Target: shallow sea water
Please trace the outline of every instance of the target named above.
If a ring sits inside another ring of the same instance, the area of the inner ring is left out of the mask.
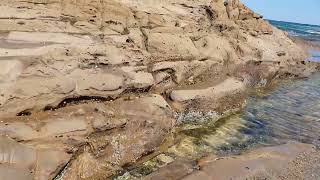
[[[283,82],[277,88],[266,94],[257,94],[253,95],[248,99],[247,104],[241,113],[236,114],[220,119],[214,123],[194,124],[186,124],[178,128],[171,138],[171,141],[174,145],[166,149],[158,155],[144,162],[129,170],[117,179],[135,178],[140,178],[177,159],[185,159],[194,160],[211,153],[219,155],[224,155],[237,154],[247,150],[263,146],[277,145],[292,141],[315,144],[316,146],[320,146],[320,73],[312,76],[308,79],[303,80]]]
[[[320,134],[320,74],[315,74],[308,79],[291,82],[283,82],[274,90],[264,95],[254,95],[249,98],[246,106],[241,113],[232,115],[226,118],[221,119],[213,124],[193,125],[187,125],[179,131],[179,135],[187,139],[191,139],[193,143],[205,152],[214,152],[218,154],[229,154],[238,153],[244,150],[260,146],[283,144],[289,141],[297,141],[305,143],[311,143],[318,145]]]
[[[320,51],[318,50],[309,50],[310,58],[309,56],[308,60],[316,62],[320,62]]]

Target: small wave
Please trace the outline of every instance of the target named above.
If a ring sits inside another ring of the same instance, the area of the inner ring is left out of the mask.
[[[301,35],[293,31],[287,31],[290,36],[292,36],[297,37]]]
[[[320,35],[320,31],[310,30],[305,31],[312,34],[315,34]]]
[[[299,37],[312,41],[320,41],[320,26],[314,25],[302,24],[289,22],[275,21],[269,20],[270,23],[278,28],[288,32],[289,35],[295,37]]]

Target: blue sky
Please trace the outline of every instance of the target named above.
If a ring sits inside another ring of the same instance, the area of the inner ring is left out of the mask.
[[[253,10],[263,15],[265,19],[280,20],[285,21],[302,23],[309,24],[313,24],[320,25],[320,0],[241,0],[243,3]]]

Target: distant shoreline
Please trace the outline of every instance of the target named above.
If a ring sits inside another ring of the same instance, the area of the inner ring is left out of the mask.
[[[282,22],[296,24],[310,26],[316,26],[320,27],[320,25],[318,24],[311,24],[296,22],[286,21],[278,20],[268,19],[264,19],[269,22],[271,21],[278,22]]]

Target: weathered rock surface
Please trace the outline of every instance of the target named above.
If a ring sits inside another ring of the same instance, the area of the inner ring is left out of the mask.
[[[201,159],[197,162],[177,160],[164,167],[163,167],[147,176],[143,179],[148,179],[159,180],[163,179],[180,180],[180,179],[187,180],[193,180],[232,179],[240,180],[251,179],[296,179],[294,180],[303,179],[316,179],[318,174],[318,164],[320,160],[320,154],[318,149],[311,145],[293,142],[289,142],[289,143],[277,146],[257,148],[257,149],[246,152],[240,155],[221,157],[214,155],[210,155]]]
[[[226,4],[221,0],[189,0],[178,2],[167,0],[156,3],[151,3],[145,0],[133,1],[129,0],[123,1],[114,0],[110,1],[100,1],[92,0],[87,2],[77,1],[37,1],[5,0],[0,2],[1,14],[1,39],[0,54],[1,58],[0,91],[0,111],[1,117],[12,116],[24,111],[40,111],[47,106],[55,106],[67,98],[85,96],[111,97],[116,98],[125,93],[139,89],[144,91],[152,88],[162,92],[187,82],[198,83],[197,77],[208,74],[207,78],[200,80],[214,79],[227,74],[233,74],[233,69],[250,61],[259,62],[256,66],[263,64],[266,71],[271,68],[276,72],[283,71],[288,74],[303,75],[311,68],[304,68],[304,52],[297,46],[282,32],[272,27],[258,15],[251,11],[237,0],[230,1]],[[214,75],[210,72],[212,68],[221,66],[224,71]],[[297,70],[297,64],[301,68]]]
[[[200,165],[200,170],[193,173],[181,179],[189,180],[204,179],[202,180],[211,179],[235,179],[239,180],[252,179],[287,179],[282,176],[287,172],[288,168],[292,167],[293,163],[298,164],[300,156],[309,155],[315,155],[315,153],[320,154],[312,145],[297,143],[289,143],[281,146],[261,148],[242,155],[238,156],[219,158],[212,158],[201,164]],[[305,178],[300,176],[292,179],[303,179]]]
[[[159,1],[139,0],[94,0],[82,1],[66,0],[62,1],[52,0],[1,0],[0,5],[0,134],[4,135],[1,141],[10,145],[4,149],[0,148],[5,157],[0,167],[0,175],[6,179],[46,179],[54,177],[66,166],[65,172],[60,174],[63,179],[95,179],[104,178],[113,174],[123,166],[132,163],[140,157],[156,148],[174,125],[171,115],[173,110],[161,95],[171,97],[170,104],[180,106],[182,110],[200,110],[221,112],[241,106],[246,88],[253,86],[263,86],[276,77],[305,76],[317,69],[314,65],[304,61],[306,54],[281,31],[271,26],[258,15],[247,8],[237,0],[231,0],[226,4],[221,0],[163,0]],[[26,153],[30,159],[23,159]]]
[[[10,138],[5,136],[0,136],[0,148],[1,158],[0,162],[1,174],[1,179],[7,180],[12,179],[52,179],[69,160],[71,156],[57,148],[48,149],[43,147],[44,148],[35,149],[25,145],[20,144]]]
[[[133,163],[146,153],[154,151],[162,142],[165,135],[169,133],[175,122],[172,118],[172,111],[164,99],[158,95],[151,95],[131,100],[124,100],[120,99],[113,102],[99,103],[93,103],[74,105],[52,111],[43,112],[29,116],[25,116],[20,118],[11,118],[3,119],[0,124],[1,142],[0,141],[1,164],[1,168],[6,168],[10,171],[18,171],[6,179],[50,179],[56,176],[65,165],[66,169],[60,178],[65,179],[95,179],[104,178],[114,174],[117,170],[121,170],[121,166],[129,163]],[[17,141],[23,143],[18,145]]]
[[[172,91],[171,95],[171,99],[175,101],[184,101],[196,99],[217,98],[227,96],[227,94],[230,94],[244,91],[245,87],[243,83],[234,79],[228,79],[216,86],[198,90],[176,90]]]

